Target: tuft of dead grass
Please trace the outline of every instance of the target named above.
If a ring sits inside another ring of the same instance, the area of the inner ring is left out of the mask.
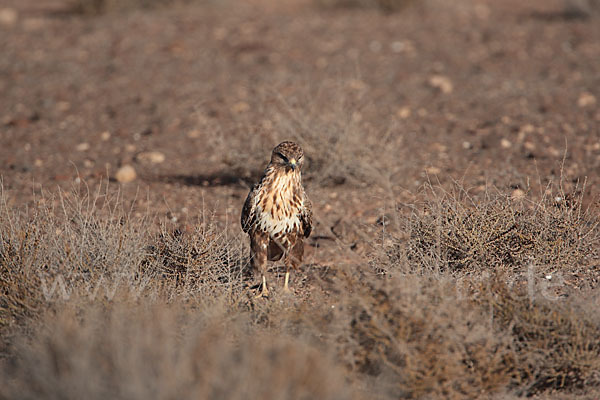
[[[91,307],[77,313],[67,309],[59,311],[56,317],[45,319],[34,331],[31,338],[19,341],[17,348],[19,356],[10,367],[3,370],[7,377],[0,389],[0,396],[7,399],[70,398],[106,399],[189,398],[218,399],[242,399],[253,398],[272,399],[295,398],[350,399],[341,370],[325,352],[302,340],[260,332],[241,320],[228,320],[203,310],[192,312],[179,302],[171,305],[160,304],[135,306],[119,304],[108,307]]]
[[[600,386],[600,324],[597,318],[589,314],[589,310],[595,303],[592,297],[558,301],[537,291],[533,292],[507,284],[506,279],[499,275],[479,285],[478,294],[473,297],[474,302],[490,312],[496,329],[512,336],[513,355],[517,361],[515,367],[514,384],[519,387],[518,393],[529,395],[550,390],[564,390],[571,391]]]
[[[352,286],[348,290],[347,302],[342,311],[347,325],[344,330],[338,330],[337,342],[341,344],[341,350],[351,369],[356,374],[369,376],[370,383],[382,398],[475,398],[479,396],[505,393],[512,376],[516,359],[510,348],[510,336],[495,330],[484,309],[473,305],[456,290],[456,286],[450,279],[431,275],[427,278],[414,276],[386,279],[364,277],[358,282],[353,282],[354,278],[345,281]]]
[[[158,236],[149,248],[149,256],[150,264],[159,266],[161,275],[173,284],[176,292],[185,296],[208,297],[216,297],[229,296],[233,302],[241,295],[247,277],[248,269],[247,250],[239,236],[233,236],[225,229],[219,228],[214,222],[205,219],[192,224],[193,232],[183,232],[179,230],[171,230],[163,225]]]
[[[570,275],[577,274],[582,278],[587,275],[589,284],[593,286],[596,281],[594,272],[598,259],[597,249],[599,240],[598,219],[592,210],[583,209],[581,198],[571,198],[562,194],[554,197],[544,196],[538,202],[487,190],[482,196],[474,198],[463,188],[456,186],[454,192],[438,191],[430,187],[428,199],[424,203],[422,209],[414,211],[408,221],[408,239],[405,247],[399,240],[388,253],[395,261],[404,257],[413,270],[436,270],[469,273],[488,271],[509,270],[515,273],[522,273],[529,267],[535,267],[536,273],[543,274],[561,273]]]

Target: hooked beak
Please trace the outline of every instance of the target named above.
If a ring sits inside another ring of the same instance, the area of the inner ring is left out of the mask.
[[[290,167],[291,165],[292,170],[295,170],[297,167],[297,161],[295,159],[291,159],[289,162]]]

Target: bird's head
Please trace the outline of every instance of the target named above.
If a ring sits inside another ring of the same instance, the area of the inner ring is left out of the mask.
[[[301,170],[304,160],[304,154],[302,148],[296,143],[289,141],[285,141],[274,147],[271,158],[271,164],[279,167],[286,168],[286,170],[299,171]]]

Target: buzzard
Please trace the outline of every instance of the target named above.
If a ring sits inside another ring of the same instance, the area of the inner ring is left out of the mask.
[[[241,221],[242,229],[250,236],[250,256],[252,268],[255,274],[259,272],[262,277],[261,290],[257,297],[269,296],[266,281],[267,261],[278,261],[283,257],[286,268],[284,291],[289,292],[289,271],[298,267],[302,261],[304,250],[303,239],[310,235],[312,228],[312,205],[303,188],[301,177],[301,170],[304,160],[304,154],[302,148],[296,143],[289,141],[284,141],[273,149],[270,162],[267,166],[260,181],[252,187],[247,197],[242,210]]]

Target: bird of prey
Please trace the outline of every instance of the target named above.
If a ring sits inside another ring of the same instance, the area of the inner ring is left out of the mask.
[[[260,273],[262,280],[260,292],[257,297],[268,297],[268,290],[266,281],[267,261],[278,261],[283,257],[286,269],[284,291],[289,292],[289,275],[290,269],[296,269],[302,262],[304,251],[303,239],[309,237],[312,229],[312,205],[303,188],[301,176],[301,171],[304,161],[304,154],[302,148],[296,143],[289,141],[284,141],[273,149],[270,162],[267,166],[260,181],[253,186],[248,195],[244,204],[241,215],[242,230],[250,236],[250,255],[251,263],[254,273]]]

